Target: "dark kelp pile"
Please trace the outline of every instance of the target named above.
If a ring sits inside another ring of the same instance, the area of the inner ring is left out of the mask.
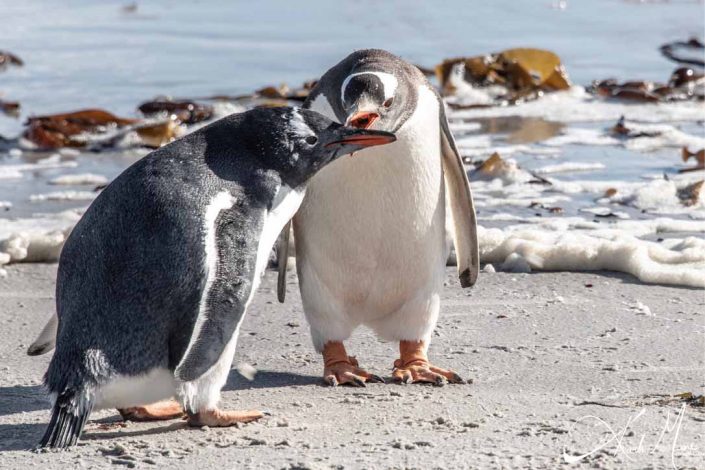
[[[149,121],[137,119],[121,118],[101,109],[89,109],[69,113],[32,117],[27,120],[27,127],[21,136],[39,150],[49,150],[67,147],[97,150],[114,146],[130,132],[135,132],[143,146],[155,148],[167,143],[180,135],[178,128],[178,122],[170,117],[159,121]]]
[[[146,102],[141,104],[137,109],[146,117],[158,117],[169,118],[187,125],[198,123],[212,118],[214,114],[213,106],[189,100],[174,101],[167,98],[159,98],[155,100]]]
[[[588,91],[603,98],[642,102],[667,102],[693,100],[705,101],[705,74],[697,71],[690,67],[679,67],[672,74],[667,84],[663,83],[639,80],[619,83],[616,79],[607,79],[593,82]]]

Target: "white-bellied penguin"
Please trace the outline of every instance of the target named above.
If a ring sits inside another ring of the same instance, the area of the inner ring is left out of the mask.
[[[397,141],[387,146],[363,150],[353,159],[341,160],[325,168],[312,179],[300,209],[293,221],[298,275],[304,310],[310,326],[315,347],[324,355],[324,380],[331,384],[346,383],[360,385],[379,378],[359,368],[355,359],[348,356],[343,343],[358,325],[367,325],[383,338],[399,342],[400,357],[394,362],[393,379],[403,382],[463,382],[458,374],[429,364],[427,348],[438,317],[445,267],[450,248],[446,235],[446,206],[450,207],[452,218],[451,231],[456,251],[460,284],[465,288],[475,283],[479,269],[479,261],[475,214],[467,176],[448,124],[442,101],[433,87],[416,67],[383,50],[361,50],[351,54],[324,74],[310,94],[303,107],[317,111],[336,121],[360,128],[391,131],[397,135]],[[280,282],[280,300],[285,296]]]

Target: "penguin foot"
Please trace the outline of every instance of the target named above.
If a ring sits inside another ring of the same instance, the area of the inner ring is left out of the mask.
[[[423,341],[400,341],[400,358],[394,361],[393,380],[398,383],[430,383],[437,386],[442,386],[448,383],[458,384],[467,383],[457,373],[431,365],[428,360],[426,354],[426,348]]]
[[[184,410],[179,403],[174,400],[168,400],[141,407],[134,407],[118,409],[124,421],[144,422],[151,421],[168,420],[182,418],[185,414]]]
[[[240,411],[229,411],[215,409],[211,410],[206,410],[195,413],[188,413],[187,422],[189,426],[198,427],[208,426],[211,427],[227,427],[235,425],[239,423],[246,423],[254,421],[263,417],[265,415],[261,412],[256,410]]]
[[[340,342],[329,342],[325,344],[323,351],[324,363],[324,372],[323,377],[326,384],[331,386],[344,385],[350,385],[360,387],[365,387],[367,383],[384,383],[383,379],[375,374],[371,374],[358,367],[360,365],[354,356],[348,356],[343,344]]]

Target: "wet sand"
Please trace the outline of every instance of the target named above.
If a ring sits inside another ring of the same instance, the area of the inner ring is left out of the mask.
[[[121,423],[114,410],[95,412],[78,446],[67,452],[32,452],[50,416],[40,383],[50,355],[31,359],[24,352],[54,308],[55,264],[8,265],[8,277],[0,280],[0,321],[3,339],[0,343],[0,468],[102,468],[106,467],[179,468],[556,468],[567,465],[565,457],[595,452],[579,462],[577,468],[698,468],[705,459],[705,410],[670,395],[686,392],[702,393],[705,388],[705,294],[703,290],[645,285],[626,275],[607,273],[482,274],[477,287],[461,291],[449,267],[440,320],[429,355],[437,365],[452,368],[475,383],[438,388],[420,385],[371,384],[365,388],[322,387],[320,359],[313,349],[293,276],[286,305],[276,303],[275,272],[268,271],[242,328],[234,365],[247,363],[259,370],[252,383],[233,370],[223,394],[222,407],[266,410],[271,414],[257,423],[226,429],[190,429],[180,420],[158,423]],[[396,345],[378,341],[368,330],[358,330],[348,348],[368,370],[389,378]]]

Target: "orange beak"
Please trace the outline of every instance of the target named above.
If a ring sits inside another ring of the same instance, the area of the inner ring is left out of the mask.
[[[347,135],[338,140],[325,145],[326,148],[330,148],[336,146],[350,145],[358,147],[360,149],[368,147],[387,144],[395,141],[396,138],[393,134],[382,131],[352,131],[357,133]]]
[[[360,129],[369,129],[375,121],[379,118],[379,114],[372,112],[358,112],[348,118],[345,125]]]

